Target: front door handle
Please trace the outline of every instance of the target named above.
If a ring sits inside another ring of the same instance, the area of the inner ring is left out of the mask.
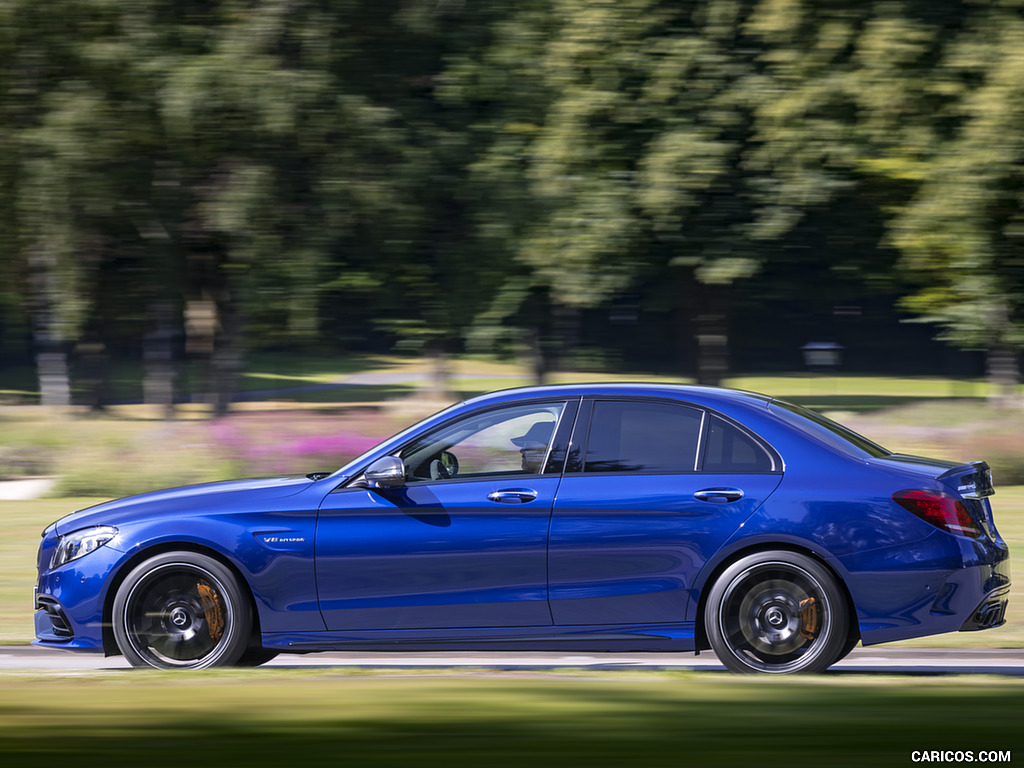
[[[743,498],[744,492],[739,488],[708,488],[697,491],[692,495],[698,500],[716,503],[725,503],[737,501]]]
[[[523,503],[534,500],[538,495],[535,490],[520,488],[513,488],[495,491],[487,495],[488,499],[494,502],[503,503]]]

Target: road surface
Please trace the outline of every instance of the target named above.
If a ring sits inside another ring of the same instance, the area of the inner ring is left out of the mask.
[[[712,652],[703,652],[699,657],[689,654],[637,653],[633,654],[617,653],[600,654],[523,652],[514,654],[495,652],[372,653],[354,652],[328,652],[303,655],[281,655],[265,666],[280,668],[329,668],[352,667],[387,670],[401,669],[448,668],[499,670],[542,670],[566,668],[617,669],[658,669],[724,671]],[[963,675],[984,674],[1024,678],[1024,649],[926,649],[881,646],[855,649],[846,659],[831,668],[830,674],[945,675]],[[49,650],[26,646],[0,646],[0,671],[44,671],[49,672],[122,670],[130,668],[123,658]]]

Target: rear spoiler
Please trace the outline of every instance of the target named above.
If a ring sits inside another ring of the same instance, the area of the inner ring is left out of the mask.
[[[985,461],[974,461],[951,469],[938,476],[938,479],[955,488],[962,497],[972,499],[980,499],[994,494],[994,488],[990,466]]]

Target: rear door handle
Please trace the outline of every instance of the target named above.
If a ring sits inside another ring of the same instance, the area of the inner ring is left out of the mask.
[[[525,503],[533,500],[538,496],[537,491],[523,488],[513,488],[495,491],[487,495],[488,499],[494,502],[503,503]]]
[[[743,498],[744,493],[741,489],[733,488],[708,488],[697,491],[693,494],[694,498],[703,501],[715,503],[725,503],[737,501]]]

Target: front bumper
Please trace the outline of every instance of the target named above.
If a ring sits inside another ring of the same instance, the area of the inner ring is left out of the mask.
[[[111,575],[128,555],[109,546],[99,548],[80,559],[51,570],[41,564],[50,562],[48,555],[52,548],[45,542],[41,548],[39,576],[35,589],[35,639],[32,644],[43,647],[98,651],[104,650],[104,607]]]

